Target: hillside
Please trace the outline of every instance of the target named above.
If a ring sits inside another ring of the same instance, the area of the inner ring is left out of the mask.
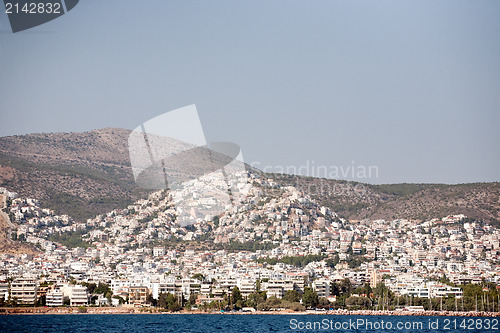
[[[50,208],[59,214],[68,214],[79,222],[117,208],[122,208],[140,198],[146,197],[149,192],[138,188],[135,184],[130,166],[127,141],[130,130],[107,128],[83,133],[57,133],[14,136],[0,138],[0,186],[16,192],[23,196],[37,198],[42,206]],[[321,204],[330,208],[341,216],[350,219],[388,219],[400,218],[423,219],[462,213],[472,218],[488,220],[493,223],[500,221],[500,183],[492,183],[448,185],[442,184],[410,184],[372,185],[353,182],[287,175],[267,174],[268,178],[272,178],[280,185],[292,185]]]
[[[135,186],[129,160],[127,146],[128,130],[107,128],[83,133],[63,133],[35,134],[0,138],[0,186],[16,192],[23,196],[36,198],[41,201],[42,206],[49,207],[60,214],[69,214],[74,218],[82,221],[99,213],[104,213],[118,207],[122,207],[147,194]]]
[[[284,184],[292,185],[307,193],[314,199],[338,213],[339,215],[349,219],[382,219],[389,220],[400,218],[423,220],[453,214],[463,214],[471,218],[485,220],[496,225],[500,224],[500,183],[477,183],[452,185],[440,184],[395,184],[375,185],[353,182],[284,175],[274,175],[276,180]]]
[[[30,254],[34,254],[38,252],[35,248],[30,245],[15,241],[12,240],[11,234],[14,227],[10,221],[8,216],[3,210],[6,204],[5,197],[6,196],[0,195],[0,253],[15,254],[26,253]]]

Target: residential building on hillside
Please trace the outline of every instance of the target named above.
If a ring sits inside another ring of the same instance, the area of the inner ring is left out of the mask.
[[[64,302],[64,297],[63,292],[59,289],[52,289],[47,291],[46,298],[46,306],[53,307],[58,306],[62,306]]]
[[[11,284],[11,298],[16,299],[18,304],[33,304],[36,300],[36,295],[38,288],[38,282],[34,279],[23,278],[19,278],[14,280]]]

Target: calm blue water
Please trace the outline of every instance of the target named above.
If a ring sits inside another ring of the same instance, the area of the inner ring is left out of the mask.
[[[28,332],[32,333],[53,332],[142,332],[201,332],[205,333],[218,332],[344,332],[492,332],[500,332],[499,318],[444,317],[384,316],[337,316],[315,315],[150,315],[143,314],[131,315],[86,315],[32,315],[0,316],[0,332]],[[397,329],[398,322],[401,329]],[[433,326],[429,327],[430,322]]]

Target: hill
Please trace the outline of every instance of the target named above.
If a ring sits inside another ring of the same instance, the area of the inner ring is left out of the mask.
[[[487,221],[495,225],[500,225],[500,183],[476,183],[451,185],[445,184],[392,184],[376,185],[353,182],[287,175],[274,175],[275,179],[282,184],[292,185],[303,191],[322,204],[348,219],[381,219],[390,220],[400,218],[423,220],[454,214],[463,214],[471,218]]]
[[[0,185],[23,196],[37,198],[43,206],[52,208],[59,214],[67,214],[80,221],[128,204],[147,194],[135,186],[128,155],[127,140],[130,130],[107,128],[83,133],[65,133],[33,134],[0,138]]]
[[[139,198],[145,198],[151,192],[138,188],[135,184],[130,165],[128,150],[128,142],[129,130],[112,128],[107,128],[83,133],[63,133],[33,134],[0,138],[0,186],[16,192],[23,196],[37,198],[42,206],[50,208],[59,214],[67,214],[81,222],[98,214],[125,207]],[[462,213],[472,218],[486,220],[492,223],[500,222],[500,183],[460,184],[456,185],[436,184],[404,184],[374,185],[338,180],[333,180],[281,174],[262,174],[273,179],[280,186],[294,186],[320,204],[330,208],[341,216],[350,219],[383,219],[390,220],[396,218],[424,219]],[[257,174],[261,171],[251,170]]]
[[[10,221],[8,216],[3,210],[6,204],[6,198],[4,195],[0,195],[0,253],[16,254],[25,253],[30,254],[34,254],[38,252],[35,248],[30,245],[12,240],[11,234],[14,227]]]

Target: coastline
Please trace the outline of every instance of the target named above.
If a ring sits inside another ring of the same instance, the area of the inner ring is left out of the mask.
[[[500,317],[500,312],[472,311],[473,312],[450,311],[395,311],[361,310],[340,310],[318,311],[311,310],[301,311],[284,310],[274,311],[232,312],[219,312],[191,311],[187,310],[176,312],[169,312],[154,308],[110,307],[87,307],[82,309],[77,307],[58,308],[24,307],[18,307],[16,308],[0,308],[0,315],[67,315],[78,314],[82,315],[103,314],[166,314],[197,315],[201,314],[220,315],[348,315],[389,316],[449,316],[472,317]]]

